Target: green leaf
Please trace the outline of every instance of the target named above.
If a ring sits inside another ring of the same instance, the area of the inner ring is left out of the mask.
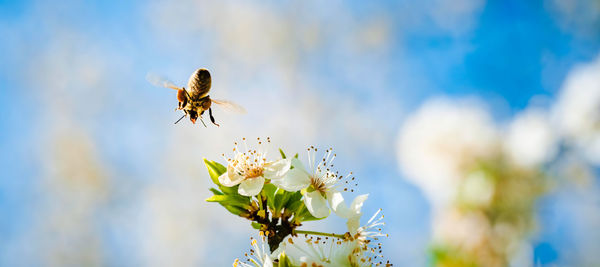
[[[279,211],[283,205],[283,200],[284,194],[280,191],[279,191],[275,194],[274,199],[274,205],[273,209],[274,209],[276,213],[279,213]]]
[[[211,180],[217,185],[221,185],[218,180],[218,177],[227,171],[226,167],[214,161],[207,160],[206,158],[202,158],[208,170]]]
[[[246,209],[241,208],[236,206],[230,205],[223,205],[221,202],[221,205],[225,207],[228,211],[235,215],[240,216],[240,215],[242,212],[246,212]]]
[[[275,206],[274,199],[275,201],[275,197],[274,197],[277,190],[277,187],[274,185],[270,183],[263,185],[263,193],[266,195],[267,199],[267,206],[273,210]]]
[[[251,226],[255,229],[260,230],[262,225],[259,223],[253,221],[252,223],[251,221]]]
[[[262,190],[267,194],[267,197],[271,197],[275,195],[275,191],[276,192],[278,188],[273,184],[272,183],[268,183],[264,185]]]
[[[279,213],[287,203],[290,198],[294,195],[294,192],[288,192],[284,190],[278,190],[275,195],[275,209],[277,213]]]
[[[237,193],[239,185],[237,185],[232,187],[228,187],[220,184],[218,180],[218,177],[223,174],[227,171],[226,167],[217,162],[208,160],[204,158],[204,162],[207,168],[212,181],[216,184],[223,193],[227,195],[240,195]]]
[[[222,195],[224,194],[220,191],[214,188],[212,188],[208,189],[216,195]]]
[[[307,208],[303,205],[302,206],[302,207],[298,213],[297,214],[301,221],[312,221],[321,220],[326,218],[331,214],[331,210],[330,209],[328,215],[322,218],[317,218],[313,216]]]
[[[286,160],[286,156],[282,149],[281,148],[279,150],[280,154],[284,160],[285,158]]]
[[[238,190],[239,185],[237,185],[232,187],[222,186],[224,185],[219,185],[219,188],[223,193],[227,195],[233,195],[240,196],[242,195],[239,195]]]
[[[288,192],[290,195],[288,200],[285,204],[286,209],[287,209],[293,212],[296,212],[299,206],[303,203],[301,200],[302,196],[301,192],[297,191],[298,192]]]
[[[294,157],[295,158],[297,159],[299,155],[298,154],[297,152]]]
[[[250,206],[250,199],[251,198],[242,196],[236,195],[214,195],[206,199],[207,202],[217,202],[225,206],[226,205],[233,205],[244,209],[248,209]]]
[[[301,221],[313,221],[322,220],[328,217],[329,216],[326,216],[322,218],[317,218],[313,216],[312,217],[312,213],[311,215],[309,211],[308,213],[304,214],[300,217],[301,219]]]
[[[290,204],[290,205],[286,205],[286,210],[287,210],[291,213],[295,214],[299,214],[299,211],[304,207],[304,203],[301,201],[296,201],[294,202],[288,201],[288,204]]]

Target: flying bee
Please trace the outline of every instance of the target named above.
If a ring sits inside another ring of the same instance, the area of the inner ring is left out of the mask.
[[[187,116],[189,116],[191,122],[195,124],[198,117],[205,127],[207,126],[202,119],[204,112],[208,110],[211,122],[217,126],[219,126],[213,117],[211,105],[214,104],[221,106],[226,110],[238,113],[244,113],[246,112],[244,108],[232,102],[225,100],[221,100],[211,99],[208,94],[211,87],[211,75],[207,69],[199,68],[190,77],[188,81],[187,88],[177,86],[169,80],[153,74],[148,74],[147,79],[149,81],[154,85],[173,89],[177,91],[178,106],[175,110],[183,110],[184,114],[181,118],[176,121],[175,124]]]

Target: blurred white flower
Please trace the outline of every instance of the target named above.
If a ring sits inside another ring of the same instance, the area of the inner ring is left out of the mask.
[[[422,189],[434,207],[442,207],[455,198],[457,188],[460,182],[470,170],[475,161],[488,157],[494,154],[498,144],[497,131],[487,111],[474,101],[452,101],[444,99],[437,99],[426,103],[412,116],[407,119],[399,134],[398,155],[401,167],[405,173],[406,177]]]
[[[332,154],[332,149],[327,149],[323,158],[317,162],[315,156],[316,148],[312,147],[308,149],[308,158],[310,169],[309,172],[298,159],[293,158],[291,164],[293,167],[284,177],[271,180],[273,184],[287,191],[296,191],[307,188],[307,190],[304,194],[304,202],[307,208],[312,215],[317,218],[322,218],[329,215],[330,209],[327,205],[328,201],[330,207],[337,215],[347,219],[358,216],[360,216],[360,209],[363,203],[366,199],[368,195],[361,195],[355,198],[349,209],[346,204],[340,190],[346,184],[354,179],[351,173],[344,177],[337,174],[332,171],[335,154]],[[346,179],[345,183],[340,183],[341,179]],[[345,192],[349,188],[344,188]]]
[[[245,152],[240,152],[237,145],[234,149],[235,157],[226,159],[228,163],[227,171],[218,178],[219,182],[224,186],[231,187],[239,184],[238,193],[245,196],[254,196],[261,192],[265,179],[278,179],[286,175],[290,168],[291,164],[289,159],[283,159],[275,161],[267,161],[266,152],[259,150],[249,150],[245,144]],[[266,142],[271,142],[268,138]],[[262,141],[257,142],[261,145]]]
[[[487,206],[492,199],[494,193],[495,187],[491,177],[488,177],[484,172],[480,171],[476,171],[467,175],[463,183],[461,184],[460,199],[465,203],[478,206]]]
[[[491,226],[488,220],[484,214],[478,211],[462,212],[454,209],[450,209],[437,216],[434,221],[434,239],[441,244],[449,244],[468,251],[473,250],[480,246],[490,234],[491,230]]]
[[[507,135],[504,142],[504,150],[509,159],[515,164],[526,167],[533,167],[548,162],[556,155],[558,147],[557,137],[555,135],[547,114],[540,110],[530,109],[518,115],[514,120],[509,127]]]
[[[558,100],[554,108],[554,115],[562,134],[568,138],[577,148],[581,150],[583,155],[594,165],[600,165],[600,56],[595,62],[577,67],[569,74],[559,96]]]

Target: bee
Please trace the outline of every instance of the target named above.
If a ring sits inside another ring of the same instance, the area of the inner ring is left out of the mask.
[[[221,106],[226,110],[238,113],[244,113],[246,112],[244,108],[230,101],[224,100],[211,99],[208,94],[211,88],[211,77],[210,73],[207,69],[201,68],[195,71],[190,77],[188,81],[187,88],[177,86],[169,80],[154,74],[147,74],[147,80],[157,86],[164,87],[177,90],[177,94],[178,106],[175,110],[181,110],[185,113],[181,118],[176,121],[175,124],[187,116],[189,116],[191,122],[195,124],[196,120],[199,119],[206,128],[206,125],[202,119],[204,112],[208,110],[210,120],[214,125],[219,126],[216,122],[212,113],[212,109],[211,105],[214,104]]]

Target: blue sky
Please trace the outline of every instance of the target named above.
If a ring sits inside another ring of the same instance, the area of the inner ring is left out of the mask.
[[[394,141],[404,118],[429,98],[440,95],[481,97],[488,103],[495,118],[502,122],[527,106],[535,95],[553,100],[570,70],[578,64],[595,60],[600,50],[600,18],[593,12],[578,15],[555,7],[559,1],[504,1],[462,0],[456,3],[464,8],[452,9],[447,1],[390,1],[343,4],[339,2],[248,3],[241,1],[206,2],[120,1],[0,1],[0,59],[0,102],[4,115],[0,118],[1,146],[5,152],[0,157],[0,217],[0,238],[9,241],[1,245],[0,266],[23,261],[25,265],[45,262],[43,245],[25,250],[21,244],[40,233],[28,229],[41,229],[43,239],[54,229],[39,225],[40,216],[60,216],[52,205],[54,196],[66,196],[63,201],[77,201],[80,196],[71,196],[56,179],[54,144],[60,138],[87,140],[108,184],[105,193],[95,193],[101,201],[89,201],[92,214],[82,215],[74,208],[74,218],[86,218],[97,225],[73,233],[75,240],[80,233],[92,235],[98,243],[100,263],[120,266],[166,260],[179,254],[151,257],[161,246],[160,241],[147,241],[141,228],[163,233],[144,221],[161,212],[147,198],[157,193],[185,215],[184,199],[201,200],[197,207],[209,207],[201,201],[207,193],[179,198],[159,189],[170,186],[173,173],[182,177],[205,175],[199,160],[188,172],[184,167],[195,163],[190,157],[219,159],[220,151],[228,151],[235,138],[269,135],[287,150],[300,151],[307,145],[334,146],[340,153],[338,167],[353,170],[365,180],[360,191],[372,193],[365,209],[372,211],[383,206],[393,239],[387,242],[390,258],[401,265],[425,265],[430,216],[428,203],[418,188],[403,179],[395,158]],[[173,92],[153,87],[145,79],[146,72],[159,72],[182,84],[197,67],[207,67],[213,72],[214,94],[237,101],[250,111],[244,118],[217,113],[224,126],[218,129],[171,123],[178,118]],[[203,241],[185,239],[192,252],[196,243],[202,257],[189,256],[192,263],[226,264],[241,256],[248,244],[242,243],[224,252]],[[560,260],[560,238],[543,230],[537,255],[543,263]],[[203,235],[221,221],[202,218],[203,229],[193,232]],[[245,243],[248,232],[236,232],[226,236]],[[189,181],[185,179],[172,191],[184,190]],[[205,212],[224,217],[217,208]],[[576,1],[578,7],[586,9],[586,1]],[[234,222],[235,227],[246,227],[246,222]],[[551,205],[560,199],[560,195],[547,201]],[[150,248],[138,248],[146,242]],[[206,257],[218,252],[218,257]]]

